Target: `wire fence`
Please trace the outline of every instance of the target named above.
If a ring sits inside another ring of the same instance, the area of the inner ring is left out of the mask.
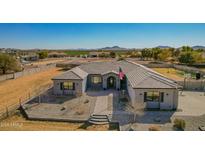
[[[50,65],[46,64],[48,65],[37,66],[36,68],[31,68],[23,71],[10,74],[2,75],[0,75],[0,81],[6,81],[4,80],[14,79],[25,76],[26,75],[32,75],[32,74],[47,70],[51,68],[55,68],[56,66],[56,64],[48,64]]]
[[[18,101],[14,101],[9,103],[9,105],[7,105],[2,108],[0,108],[0,120],[2,120],[10,116],[11,115],[13,115],[16,111],[18,109],[23,105],[28,102],[37,97],[41,95],[53,87],[53,85],[51,84],[43,86],[42,86],[39,88],[31,92],[29,92],[23,95],[18,98]]]

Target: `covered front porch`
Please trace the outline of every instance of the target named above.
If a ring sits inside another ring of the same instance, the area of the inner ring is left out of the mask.
[[[119,90],[126,89],[126,82],[127,84],[126,79],[127,81],[126,77],[122,80],[121,81],[118,74],[119,73],[114,71],[110,71],[108,72],[107,72],[103,74],[92,74],[88,75],[87,89],[92,90],[105,90],[112,89]]]

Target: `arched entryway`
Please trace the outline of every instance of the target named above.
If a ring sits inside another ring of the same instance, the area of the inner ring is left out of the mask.
[[[107,78],[107,88],[110,89],[116,89],[116,78],[112,76],[111,76]]]

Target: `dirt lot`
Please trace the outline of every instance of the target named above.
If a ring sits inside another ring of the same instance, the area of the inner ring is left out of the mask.
[[[77,123],[59,122],[55,122],[37,121],[32,121],[24,119],[20,114],[15,114],[17,115],[12,116],[1,122],[0,123],[0,131],[76,131],[74,130],[81,131],[102,131],[113,130],[117,130],[116,126],[110,125],[90,125],[86,123]]]
[[[171,79],[175,80],[180,81],[184,79],[183,74],[185,73],[183,71],[177,70],[173,68],[152,68],[153,70]]]
[[[0,83],[0,110],[3,109],[5,109],[6,106],[8,106],[19,103],[20,99],[22,101],[28,98],[30,92],[30,96],[37,94],[41,91],[48,87],[52,82],[51,79],[54,75],[55,76],[60,73],[59,69],[54,68],[46,71],[41,72],[31,75],[26,76],[13,80],[9,80],[1,82]]]
[[[51,59],[39,60],[41,61],[32,62],[31,64],[36,65],[46,65],[47,64],[60,62],[65,61],[65,58],[59,58],[55,59],[49,58]],[[29,65],[30,65],[30,64],[29,64]]]

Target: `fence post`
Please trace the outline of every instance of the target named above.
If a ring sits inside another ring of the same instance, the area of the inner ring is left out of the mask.
[[[39,104],[41,101],[40,95],[39,94]]]
[[[186,89],[186,76],[184,79],[184,89]]]

